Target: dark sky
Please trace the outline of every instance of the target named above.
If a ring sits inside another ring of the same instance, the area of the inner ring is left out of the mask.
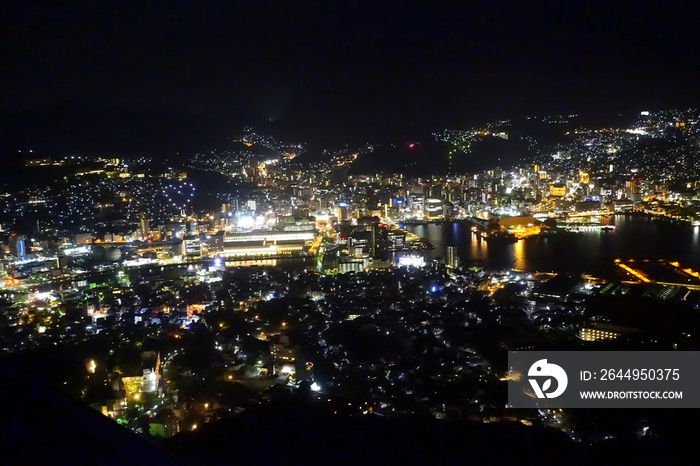
[[[141,151],[154,154],[218,145],[245,123],[304,139],[336,143],[410,136],[446,126],[457,128],[490,119],[540,113],[614,111],[699,105],[698,29],[695,2],[487,1],[376,1],[276,2],[256,1],[186,2],[149,0],[136,2],[16,1],[2,7],[2,97],[2,150],[33,147],[45,150]]]

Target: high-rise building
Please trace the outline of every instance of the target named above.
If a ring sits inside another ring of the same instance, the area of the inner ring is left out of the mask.
[[[144,213],[139,216],[139,233],[143,239],[144,238],[147,237],[149,232],[149,222],[147,217]]]
[[[339,204],[338,203],[337,212],[338,221],[340,222],[345,221],[349,219],[348,208],[347,204],[343,202]]]
[[[19,260],[22,261],[26,260],[27,256],[27,244],[26,246],[27,237],[24,235],[18,235],[17,233],[13,233],[9,239],[10,252],[14,256]]]
[[[456,247],[452,245],[448,245],[446,251],[446,265],[451,268],[456,268],[458,265],[458,260],[459,262],[457,255]]]
[[[641,201],[641,193],[639,181],[634,179],[625,182],[625,194],[627,198],[635,203]]]

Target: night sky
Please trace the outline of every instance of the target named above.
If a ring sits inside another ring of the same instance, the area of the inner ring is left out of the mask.
[[[221,2],[126,2],[14,2],[4,5],[2,17],[1,131],[3,152],[33,148],[42,152],[93,151],[100,153],[130,152],[158,155],[218,146],[246,123],[281,136],[330,144],[408,138],[444,127],[462,128],[492,119],[534,114],[627,111],[699,104],[697,7],[691,2],[534,2],[528,1],[454,2],[296,2],[235,1]]]

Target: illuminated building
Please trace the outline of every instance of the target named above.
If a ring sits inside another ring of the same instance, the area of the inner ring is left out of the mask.
[[[413,211],[417,213],[423,213],[424,199],[423,195],[410,193],[408,197],[408,201],[409,208]]]
[[[126,377],[122,377],[121,379],[126,395],[126,399],[140,399],[141,388],[143,381],[143,376],[128,376]]]
[[[510,217],[504,217],[498,220],[499,226],[506,229],[518,238],[523,238],[534,235],[539,234],[541,230],[540,226],[535,226],[536,220],[533,216],[514,216]]]
[[[263,230],[243,233],[227,233],[224,237],[224,243],[226,248],[239,243],[260,242],[281,242],[288,241],[292,242],[305,241],[312,241],[316,235],[313,231],[291,232],[267,231],[261,231]]]
[[[162,238],[166,239],[179,238],[183,238],[187,233],[187,225],[184,223],[169,223],[160,226],[159,228]]]
[[[453,268],[457,267],[458,263],[458,259],[456,253],[456,248],[455,246],[449,245],[446,250],[446,265],[451,268]]]
[[[362,257],[356,257],[344,256],[339,258],[338,259],[338,272],[341,273],[350,272],[348,271],[360,272],[368,268],[370,264],[370,260],[368,256]]]
[[[549,190],[550,196],[557,197],[562,197],[566,196],[567,192],[566,185],[562,183],[554,183],[549,185]]]
[[[278,226],[279,229],[284,232],[313,232],[316,230],[316,226],[315,222],[311,221],[303,220],[298,220],[294,221],[293,217],[289,217],[286,219],[281,220]]]
[[[202,253],[202,245],[199,236],[188,236],[183,239],[182,243],[182,255],[189,257],[200,257]]]
[[[395,249],[400,249],[404,247],[406,243],[406,233],[402,231],[398,231],[392,230],[387,233],[387,238],[389,242],[390,248]]]
[[[224,231],[219,231],[219,232],[203,235],[203,237],[200,237],[202,250],[202,254],[208,254],[210,255],[219,253],[224,250]]]
[[[398,259],[398,265],[404,267],[421,267],[425,266],[425,260],[422,256],[412,255],[406,255],[408,256],[403,256]]]
[[[634,179],[625,182],[625,194],[628,199],[635,203],[641,201],[640,185],[639,181]]]
[[[337,209],[337,215],[338,221],[345,221],[349,219],[348,212],[348,208],[346,203],[339,203]]]
[[[358,219],[357,224],[357,228],[354,229],[349,239],[349,247],[355,249],[354,254],[351,249],[351,254],[359,255],[362,254],[367,254],[371,257],[375,257],[377,250],[377,241],[380,219],[376,216],[363,216]]]
[[[290,346],[289,339],[285,337],[281,337],[279,342],[272,344],[271,348],[272,354],[276,360],[280,364],[290,364],[297,360],[297,353],[294,348]]]
[[[425,217],[428,219],[440,219],[443,215],[443,200],[431,198],[426,200],[424,209],[425,213]]]
[[[350,236],[348,242],[348,248],[351,255],[356,256],[364,254],[368,254],[372,251],[373,237],[372,232],[356,229]]]
[[[579,338],[585,341],[613,340],[623,335],[635,332],[639,330],[633,328],[625,327],[602,323],[597,323],[589,327],[582,327],[579,332]]]
[[[160,358],[160,353],[151,351],[142,353],[142,374],[134,376],[124,376],[120,378],[125,391],[127,399],[138,400],[141,398],[141,393],[148,393],[157,391],[159,387],[161,363]]]
[[[315,239],[315,231],[292,231],[288,232],[272,231],[261,231],[263,230],[243,233],[227,233],[224,237],[224,243],[223,256],[269,255],[286,254],[303,251],[307,244]]]
[[[141,214],[139,217],[139,234],[140,234],[142,238],[146,238],[148,236],[149,230],[149,224],[147,216],[145,214]]]
[[[27,248],[26,243],[27,237],[24,235],[19,235],[15,233],[9,237],[10,252],[19,260],[22,261],[26,260],[27,256]]]
[[[142,380],[141,391],[146,392],[155,392],[158,388],[161,374],[160,373],[161,366],[160,353],[153,351],[147,351],[142,353],[142,358],[143,376]]]

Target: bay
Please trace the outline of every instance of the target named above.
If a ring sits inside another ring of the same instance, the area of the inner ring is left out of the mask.
[[[427,259],[445,258],[448,244],[455,246],[462,265],[484,267],[491,270],[517,269],[532,272],[584,273],[602,277],[609,276],[615,272],[614,260],[619,259],[679,261],[681,265],[700,270],[700,228],[687,223],[682,223],[636,215],[616,215],[615,220],[616,227],[613,231],[595,230],[557,236],[527,238],[512,244],[490,244],[471,232],[471,224],[462,222],[406,226],[412,232],[427,239],[436,248],[425,253]]]

